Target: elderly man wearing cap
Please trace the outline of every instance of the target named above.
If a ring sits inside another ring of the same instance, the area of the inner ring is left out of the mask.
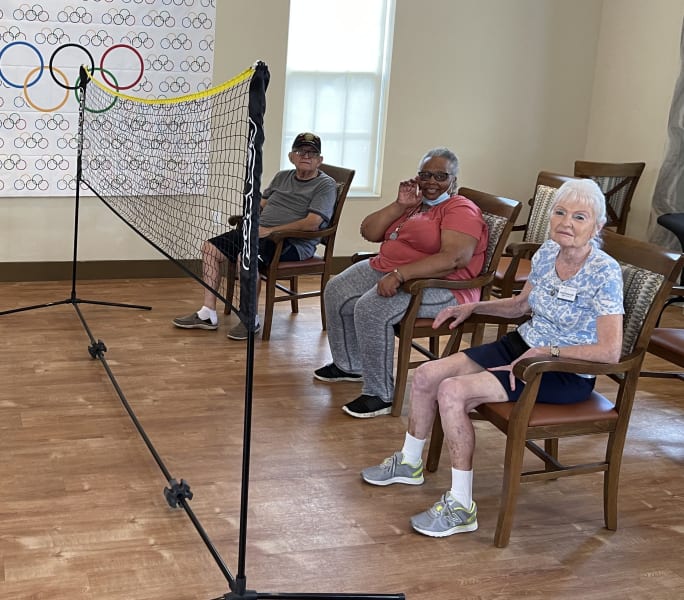
[[[305,132],[296,136],[288,157],[294,168],[277,173],[262,194],[259,230],[259,259],[268,265],[272,259],[276,245],[266,237],[273,232],[288,229],[296,229],[314,231],[326,227],[333,213],[336,199],[336,182],[318,168],[322,162],[320,137],[312,133]],[[234,264],[242,248],[242,232],[234,229],[203,242],[203,280],[213,290],[218,289],[221,275],[220,265],[227,259]],[[219,327],[216,307],[216,294],[205,288],[203,305],[195,314],[174,318],[173,323],[178,328],[215,330]],[[312,257],[320,240],[290,238],[285,243],[281,258],[288,261],[303,260]],[[228,331],[228,339],[243,340],[247,338],[247,328],[240,322]]]

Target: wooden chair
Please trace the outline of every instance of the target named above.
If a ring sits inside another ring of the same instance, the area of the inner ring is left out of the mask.
[[[660,313],[648,345],[648,352],[684,369],[684,329],[669,327],[661,327],[659,323],[665,309],[676,302],[684,302],[684,286],[673,286],[674,295],[669,297]],[[684,371],[659,371],[645,370],[641,372],[641,377],[674,378],[684,381]]]
[[[446,325],[436,329],[432,328],[433,319],[417,317],[422,302],[423,290],[430,288],[456,289],[481,288],[481,299],[488,299],[494,275],[494,266],[498,263],[518,214],[522,205],[518,201],[468,188],[459,188],[458,193],[474,202],[481,210],[489,231],[489,238],[485,261],[480,275],[472,280],[462,281],[452,281],[444,279],[418,279],[406,281],[401,288],[412,295],[408,308],[403,318],[395,328],[395,333],[398,338],[398,353],[392,409],[392,415],[401,416],[409,370],[428,360],[433,360],[451,352],[449,343],[440,354],[439,347],[439,339],[443,336],[451,337],[453,332]],[[423,360],[411,360],[412,350],[416,350],[426,358]],[[416,341],[421,338],[429,338],[429,344],[427,348]],[[471,330],[477,342],[481,337],[483,332]]]
[[[335,239],[342,210],[354,176],[355,170],[321,163],[320,170],[332,177],[337,183],[337,199],[333,215],[327,227],[317,231],[285,230],[272,233],[269,237],[276,245],[274,256],[270,264],[260,269],[261,277],[266,289],[265,314],[262,326],[262,339],[267,341],[270,337],[274,307],[275,303],[289,301],[292,313],[298,313],[298,299],[313,297],[320,297],[322,330],[326,329],[325,309],[323,292],[331,275],[331,271]],[[281,261],[280,258],[285,238],[302,238],[307,239],[320,238],[324,248],[323,256],[317,254],[308,259],[300,261]],[[304,276],[320,276],[320,284],[317,290],[303,292],[298,290],[298,278]],[[228,268],[226,297],[232,299],[235,285],[235,269]],[[228,302],[223,310],[229,315],[231,308]]]
[[[606,227],[615,229],[617,233],[625,235],[628,215],[633,195],[641,175],[645,167],[645,163],[641,162],[627,163],[610,163],[583,161],[576,161],[574,167],[574,175],[577,177],[594,179],[605,195],[606,200],[607,220]]]
[[[683,252],[684,252],[684,213],[667,213],[660,215],[657,219],[657,223],[661,226],[670,231],[677,239]],[[664,311],[670,304],[677,302],[681,302],[684,297],[684,272],[681,273],[679,284],[673,287],[672,293],[671,297],[667,300],[663,308]],[[660,318],[655,326],[659,327]]]
[[[649,342],[648,352],[680,367],[684,367],[684,330],[677,328],[660,327],[660,322],[663,312],[672,304],[684,302],[684,269],[680,276],[680,280],[678,285],[673,286],[670,296],[664,304]],[[658,224],[672,232],[679,242],[684,252],[684,213],[667,213],[659,216],[657,220]],[[642,371],[642,377],[674,378],[684,380],[684,371]]]
[[[619,472],[625,439],[641,367],[658,314],[684,262],[684,257],[656,246],[607,231],[604,235],[606,251],[620,262],[623,268],[625,309],[622,353],[618,363],[610,364],[550,357],[523,360],[514,367],[515,375],[527,383],[518,402],[486,403],[476,409],[475,417],[488,421],[506,435],[506,443],[502,491],[495,537],[496,546],[505,547],[509,540],[517,498],[521,482],[556,479],[560,477],[598,472],[604,472],[603,498],[605,526],[611,530],[617,529],[617,503]],[[568,405],[535,404],[541,374],[548,371],[558,371],[610,376],[617,384],[614,401],[594,391],[584,402]],[[606,454],[594,463],[564,465],[559,462],[559,438],[607,433]],[[437,469],[443,443],[441,420],[437,417],[433,428],[426,465],[428,472]],[[543,461],[542,469],[523,471],[523,456],[526,448]],[[474,315],[472,320],[477,323],[491,322],[485,315]],[[543,448],[535,440],[544,440]]]

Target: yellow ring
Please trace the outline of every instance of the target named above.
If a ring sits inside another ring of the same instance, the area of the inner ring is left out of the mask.
[[[47,68],[44,66],[40,66],[31,70],[27,75],[24,82],[23,90],[25,99],[30,106],[36,110],[47,113],[57,111],[67,102],[69,95],[69,89],[66,89],[64,99],[57,105],[51,108],[42,108],[33,103],[29,97],[28,92],[28,83],[33,74],[40,70]],[[65,74],[59,69],[55,67],[52,67],[52,71],[57,72],[63,79],[66,85],[68,85],[68,80]]]

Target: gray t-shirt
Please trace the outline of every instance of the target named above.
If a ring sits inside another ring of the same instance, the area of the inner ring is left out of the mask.
[[[303,181],[296,178],[296,170],[279,171],[273,178],[268,187],[263,191],[262,195],[267,201],[260,215],[260,224],[266,227],[271,227],[290,223],[305,218],[310,211],[322,217],[321,229],[327,227],[334,211],[336,199],[336,181],[320,170],[318,176],[310,180]],[[297,249],[301,260],[309,258],[314,254],[320,239],[305,239],[289,238],[290,243]]]

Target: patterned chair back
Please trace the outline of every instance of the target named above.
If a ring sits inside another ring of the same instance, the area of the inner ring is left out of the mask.
[[[549,231],[549,211],[558,188],[556,188],[545,185],[538,185],[535,194],[526,231],[524,237],[524,241],[533,243],[542,244],[548,239]]]
[[[483,211],[482,216],[488,228],[488,244],[486,250],[484,263],[480,274],[485,274],[493,268],[492,262],[498,245],[509,221],[506,217]]]

